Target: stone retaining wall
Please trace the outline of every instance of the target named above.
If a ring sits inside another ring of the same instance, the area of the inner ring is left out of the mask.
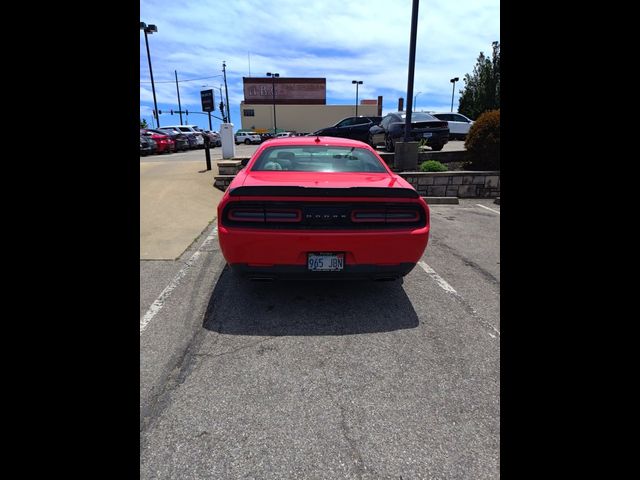
[[[443,197],[447,196],[465,198],[492,198],[500,196],[500,171],[453,171],[451,172],[402,172],[398,174],[410,183],[418,192],[421,196],[428,197]]]
[[[422,197],[448,197],[471,198],[494,198],[500,196],[500,171],[460,171],[458,172],[403,172],[399,174],[415,188]],[[214,187],[224,192],[236,175],[219,175],[215,177]]]

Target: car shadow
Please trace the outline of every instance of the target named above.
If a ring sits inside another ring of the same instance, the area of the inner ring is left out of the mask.
[[[263,336],[329,335],[345,335],[393,331],[403,329],[416,328],[419,324],[418,317],[402,286],[402,280],[388,282],[360,281],[287,281],[259,282],[241,279],[225,266],[217,282],[208,304],[203,323],[205,329],[223,334]]]

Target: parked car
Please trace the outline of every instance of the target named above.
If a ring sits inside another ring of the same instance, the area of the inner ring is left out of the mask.
[[[151,130],[168,135],[174,142],[174,146],[173,151],[175,152],[188,150],[190,147],[189,141],[186,134],[179,132],[175,130],[162,128],[155,130]]]
[[[220,134],[214,131],[204,130],[204,133],[208,135],[210,139],[210,145],[213,147],[220,147],[221,145],[221,139]]]
[[[274,134],[270,133],[260,133],[261,141],[263,142],[270,139],[274,138]]]
[[[432,115],[440,120],[447,121],[450,130],[449,139],[465,139],[474,121],[463,115],[458,113],[433,113]]]
[[[140,129],[140,135],[149,137],[153,139],[157,145],[157,153],[171,153],[174,149],[174,143],[168,134],[157,130],[151,129]]]
[[[258,144],[262,142],[261,136],[254,132],[239,132],[235,134],[235,144],[237,145],[241,143],[250,144]]]
[[[161,128],[167,129],[169,128],[177,131],[183,133],[188,134],[196,140],[194,148],[204,148],[204,137],[202,133],[198,129],[197,125],[172,125],[170,126],[164,126]],[[193,145],[193,142],[190,142],[190,145]]]
[[[140,135],[140,156],[145,156],[156,153],[157,149],[157,145],[155,141],[149,136],[144,135]]]
[[[295,136],[295,134],[291,132],[280,132],[275,135],[275,138],[283,138]]]
[[[313,135],[329,136],[354,139],[362,141],[366,143],[369,141],[369,131],[372,126],[379,124],[383,117],[373,116],[355,116],[353,117],[348,117],[339,121],[339,122],[332,126],[323,128],[313,133]]]
[[[415,141],[426,140],[426,144],[434,151],[442,150],[443,146],[449,141],[449,129],[446,121],[442,121],[427,113],[421,112],[412,112],[410,134],[410,140]],[[382,120],[379,125],[372,126],[369,131],[369,136],[368,143],[374,147],[382,143],[385,145],[385,149],[389,152],[395,151],[395,143],[404,139],[406,111],[388,113]]]
[[[269,140],[260,146],[227,188],[218,206],[218,237],[222,253],[233,272],[256,279],[297,278],[324,279],[342,279],[351,278],[385,280],[397,279],[409,273],[421,258],[427,245],[430,226],[429,209],[425,201],[407,181],[390,170],[374,149],[361,142],[342,138],[305,136]]]

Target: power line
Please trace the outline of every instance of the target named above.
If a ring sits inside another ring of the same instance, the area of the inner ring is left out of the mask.
[[[179,83],[191,81],[193,81],[205,79],[209,79],[224,76],[222,75],[214,75],[216,76],[198,78],[194,79],[180,80]],[[155,83],[175,83],[175,79],[170,81],[155,81]],[[152,82],[141,81],[139,82],[142,83],[150,83]]]

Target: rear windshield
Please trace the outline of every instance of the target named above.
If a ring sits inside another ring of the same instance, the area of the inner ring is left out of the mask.
[[[412,112],[412,122],[421,121],[431,121],[436,120],[438,119],[429,114],[422,112]],[[406,118],[406,112],[404,112],[399,115],[401,116],[403,120]]]
[[[271,147],[264,150],[251,169],[253,171],[268,171],[277,170],[303,172],[364,172],[387,173],[386,169],[375,155],[371,152],[362,148],[330,146],[283,146],[281,147]]]

